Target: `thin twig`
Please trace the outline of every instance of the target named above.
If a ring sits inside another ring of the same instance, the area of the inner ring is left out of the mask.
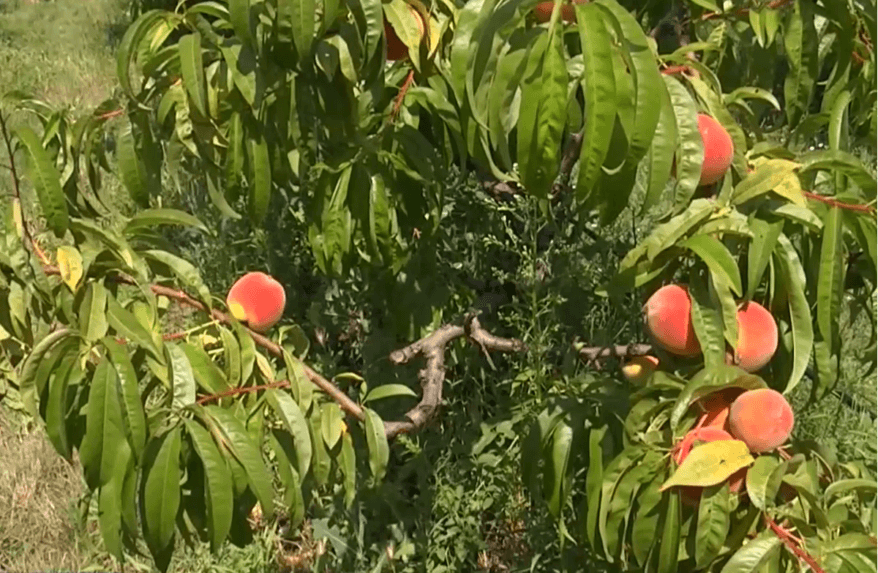
[[[841,209],[858,212],[875,213],[877,209],[873,206],[869,205],[854,204],[841,202],[831,198],[820,195],[807,191],[803,191],[803,193],[807,198],[824,203],[833,207],[837,207]]]
[[[764,515],[765,522],[775,535],[787,546],[790,551],[803,561],[816,573],[826,573],[812,556],[799,547],[796,539],[785,529],[780,526],[767,515]]]
[[[408,73],[404,82],[396,98],[390,120],[391,122],[395,121],[406,94],[414,79],[414,68]]]

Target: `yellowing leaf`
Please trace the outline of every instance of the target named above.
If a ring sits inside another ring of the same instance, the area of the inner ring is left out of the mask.
[[[694,448],[670,478],[661,486],[660,491],[676,486],[699,486],[703,487],[718,484],[722,482],[735,472],[752,464],[754,460],[745,443],[739,440],[722,440],[707,443]]]
[[[75,292],[78,284],[82,277],[83,273],[83,264],[82,257],[78,250],[71,246],[59,246],[57,253],[57,257],[60,274],[62,280],[71,290]]]

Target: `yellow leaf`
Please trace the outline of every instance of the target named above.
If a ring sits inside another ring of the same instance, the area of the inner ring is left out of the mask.
[[[676,486],[699,486],[704,487],[718,484],[722,482],[735,472],[752,464],[754,460],[746,444],[739,440],[722,440],[703,444],[694,448],[670,478],[661,486],[660,491]]]
[[[59,269],[62,281],[69,287],[71,291],[76,291],[77,286],[83,275],[83,263],[82,258],[79,252],[76,248],[69,246],[59,246],[57,253],[57,257]]]

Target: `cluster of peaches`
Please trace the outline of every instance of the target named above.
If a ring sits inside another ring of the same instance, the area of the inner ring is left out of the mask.
[[[794,416],[791,406],[780,392],[766,388],[751,390],[734,387],[714,392],[696,401],[702,412],[696,427],[684,436],[674,447],[674,460],[678,465],[684,461],[696,444],[726,440],[741,440],[753,454],[771,452],[784,444],[790,436],[794,423]],[[702,352],[691,321],[691,302],[686,286],[673,284],[662,287],[649,298],[645,306],[646,328],[657,345],[670,353],[685,357],[695,357]],[[768,310],[754,301],[747,301],[740,305],[737,313],[738,339],[737,348],[726,351],[726,362],[749,372],[756,372],[768,364],[777,349],[778,339],[777,325]],[[655,356],[641,356],[631,360],[623,368],[623,374],[632,382],[643,382],[660,364]],[[744,486],[747,468],[743,468],[728,478],[731,493],[739,493]],[[699,502],[701,487],[681,487],[684,502],[691,504]]]

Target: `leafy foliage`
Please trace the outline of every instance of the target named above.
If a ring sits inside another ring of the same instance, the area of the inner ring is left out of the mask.
[[[724,11],[708,0],[636,8],[611,0],[576,5],[576,24],[562,22],[558,3],[548,24],[533,21],[534,0],[412,1],[427,26],[421,42],[405,1],[230,0],[141,5],[117,50],[118,97],[79,117],[19,93],[7,94],[4,107],[32,114],[43,130],[2,131],[12,157],[20,149],[44,228],[54,233],[54,262],[30,232],[16,172],[14,199],[4,203],[0,319],[1,359],[23,407],[42,422],[60,455],[78,452],[89,488],[97,493],[102,537],[120,562],[143,542],[159,567],[166,570],[179,539],[200,539],[217,551],[226,540],[247,544],[253,507],[269,522],[281,513],[294,530],[307,518],[346,565],[382,567],[391,556],[375,548],[393,538],[402,557],[415,551],[407,530],[362,536],[363,524],[380,522],[426,481],[407,460],[425,446],[388,430],[416,394],[400,380],[377,386],[356,372],[338,373],[331,383],[306,364],[311,344],[301,325],[285,324],[269,341],[221,313],[206,275],[157,229],[172,225],[201,238],[217,227],[168,204],[176,197],[209,203],[212,217],[253,234],[267,228],[324,280],[368,283],[370,319],[387,323],[391,341],[357,351],[371,357],[426,336],[457,313],[467,315],[459,334],[477,342],[471,310],[429,276],[455,267],[440,259],[458,245],[447,229],[456,199],[448,188],[464,171],[475,170],[488,190],[530,210],[526,219],[513,207],[455,228],[482,239],[487,250],[506,239],[518,249],[532,321],[520,331],[530,350],[510,386],[528,398],[469,444],[477,473],[511,465],[483,452],[490,442],[505,443],[521,465],[517,477],[551,518],[558,547],[588,548],[589,558],[629,570],[714,571],[793,570],[803,552],[829,571],[875,570],[875,475],[868,467],[829,459],[819,448],[796,441],[789,455],[736,456],[734,470],[749,466],[745,497],[701,473],[686,484],[705,485],[696,509],[683,505],[680,490],[667,485],[676,468],[664,453],[695,424],[694,401],[715,389],[771,387],[788,394],[809,376],[812,402],[839,390],[842,306],[873,304],[876,272],[875,174],[854,152],[875,137],[874,7],[858,2],[791,0]],[[620,242],[619,261],[593,295],[612,305],[631,305],[631,292],[676,279],[689,283],[702,359],[662,357],[663,369],[636,393],[605,376],[572,376],[574,352],[550,353],[538,330],[546,258],[602,228],[625,224],[624,216],[648,221],[647,234],[630,246]],[[735,310],[741,299],[760,301],[775,314],[780,332],[779,352],[758,376],[724,364],[725,349],[739,338]],[[730,133],[735,149],[731,170],[715,186],[698,187],[704,150],[695,115],[713,115]],[[451,340],[427,352],[416,430],[436,415],[426,404],[429,371],[438,371],[439,408],[445,364],[466,361]],[[167,329],[169,300],[204,311],[204,320],[182,335]],[[387,64],[385,20],[409,48],[407,61]],[[107,176],[120,179],[135,211],[121,216],[107,193]],[[564,381],[556,384],[534,364],[557,359]],[[314,305],[298,322],[323,320]],[[476,526],[465,522],[446,529],[464,535]],[[448,555],[427,556],[436,571]]]

